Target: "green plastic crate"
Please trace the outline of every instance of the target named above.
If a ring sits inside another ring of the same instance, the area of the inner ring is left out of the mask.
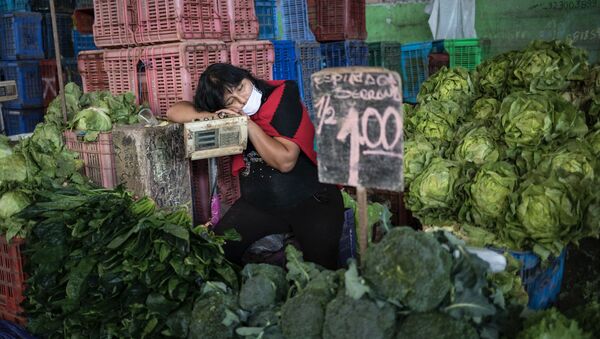
[[[482,62],[482,48],[479,39],[456,39],[454,40],[444,40],[444,47],[449,56],[450,68],[460,66],[472,71]]]
[[[383,67],[396,72],[401,73],[401,44],[393,42],[374,42],[368,44],[369,50],[369,66],[376,66]]]

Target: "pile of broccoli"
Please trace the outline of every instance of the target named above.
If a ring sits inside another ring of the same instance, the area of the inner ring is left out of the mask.
[[[506,328],[507,311],[504,300],[488,275],[488,264],[466,251],[457,240],[444,232],[428,233],[418,232],[406,227],[392,228],[380,243],[370,246],[359,268],[354,261],[350,261],[347,269],[332,271],[303,260],[302,253],[292,246],[286,247],[287,269],[265,264],[247,264],[241,272],[242,284],[238,293],[217,284],[203,292],[203,296],[194,305],[190,327],[189,338],[331,339],[344,338],[387,339],[399,338],[498,338]]]

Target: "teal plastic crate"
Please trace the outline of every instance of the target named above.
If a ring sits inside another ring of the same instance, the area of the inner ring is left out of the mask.
[[[428,63],[428,57],[432,48],[432,42],[416,42],[418,43],[401,44],[401,50],[402,54],[401,61],[401,70],[403,94],[403,102],[416,103],[416,99],[422,84],[427,78],[429,74]]]
[[[393,42],[375,42],[368,44],[369,50],[369,66],[376,66],[383,67],[401,74],[401,44]]]
[[[29,0],[1,0],[0,3],[0,13],[6,13],[18,11],[29,11],[30,9]]]

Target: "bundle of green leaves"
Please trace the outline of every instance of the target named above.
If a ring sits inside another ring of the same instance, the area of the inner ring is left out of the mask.
[[[167,211],[158,210],[151,199],[145,198],[134,201],[130,194],[119,188],[111,190],[60,185],[36,192],[35,203],[21,211],[17,216],[35,224],[28,239],[27,297],[24,306],[29,319],[28,327],[33,333],[52,338],[75,337],[154,337],[161,336],[186,337],[189,329],[198,327],[199,316],[194,303],[200,297],[204,285],[209,281],[220,281],[237,291],[237,277],[233,267],[225,260],[221,247],[226,239],[235,239],[231,236],[217,237],[202,226],[192,228],[191,218],[186,210]],[[237,294],[233,300],[237,306]]]

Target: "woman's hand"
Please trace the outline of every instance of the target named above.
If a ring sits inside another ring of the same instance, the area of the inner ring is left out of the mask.
[[[213,113],[207,112],[198,112],[192,103],[187,101],[182,101],[175,104],[168,109],[166,115],[169,120],[178,123],[184,123],[191,122],[197,120],[201,120],[214,118],[217,116]]]
[[[246,115],[242,112],[237,110],[229,109],[222,109],[216,112],[216,113],[219,118],[225,118],[238,116],[242,116]]]

